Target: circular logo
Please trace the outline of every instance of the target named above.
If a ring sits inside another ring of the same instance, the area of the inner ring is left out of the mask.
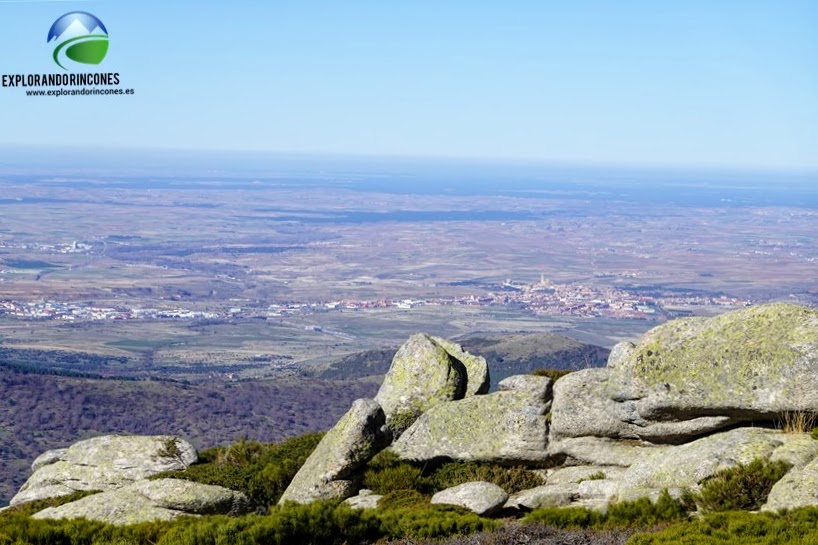
[[[53,58],[56,64],[62,68],[67,70],[66,64],[70,65],[71,62],[83,64],[100,64],[106,56],[108,49],[108,33],[103,23],[95,16],[86,12],[77,11],[67,13],[56,20],[49,30],[47,43],[54,41],[56,46],[53,52]]]

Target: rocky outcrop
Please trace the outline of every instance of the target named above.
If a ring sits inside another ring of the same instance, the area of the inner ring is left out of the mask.
[[[814,459],[803,467],[796,467],[792,469],[772,487],[766,503],[761,509],[765,511],[777,511],[783,509],[794,509],[799,507],[818,506],[818,459]]]
[[[495,513],[501,509],[508,499],[508,494],[500,487],[491,483],[478,481],[466,483],[438,492],[431,499],[431,504],[442,504],[459,506],[468,509],[481,516],[488,516]]]
[[[679,491],[683,490],[698,491],[701,482],[721,470],[741,464],[748,464],[756,458],[769,459],[777,448],[783,445],[785,440],[781,432],[756,428],[740,428],[700,439],[684,445],[664,449],[648,450],[629,468],[622,477],[619,488],[619,500],[631,500],[656,495],[664,489]]]
[[[549,439],[548,452],[548,458],[551,462],[570,466],[585,465],[615,466],[628,467],[641,455],[645,448],[658,448],[648,443],[636,440],[616,440],[589,436],[585,437],[569,438],[555,441],[552,435]]]
[[[463,352],[459,345],[421,333],[413,335],[398,351],[375,399],[382,406],[387,418],[387,423],[396,436],[411,425],[422,413],[439,403],[461,399],[468,395],[487,392],[489,385],[488,368],[484,359]]]
[[[250,509],[250,502],[245,495],[219,486],[208,485],[177,479],[161,479],[149,481],[142,481],[125,486],[116,490],[94,494],[58,507],[44,509],[32,516],[38,519],[67,519],[84,518],[119,525],[135,524],[143,522],[172,520],[181,516],[192,516],[216,514],[237,515],[248,513]]]
[[[461,362],[464,366],[466,370],[467,382],[464,396],[479,395],[488,393],[490,386],[490,379],[489,370],[485,357],[473,355],[463,350],[460,345],[439,337],[432,337],[433,340],[445,350],[453,358]]]
[[[103,436],[78,442],[66,449],[48,451],[36,459],[32,465],[33,474],[11,501],[11,506],[35,500],[65,496],[80,491],[108,491],[115,490],[165,471],[182,470],[197,460],[196,449],[188,442],[172,436]]]
[[[614,466],[573,466],[560,468],[552,471],[547,477],[547,484],[579,484],[583,482],[599,479],[609,479],[618,480],[622,478],[626,472],[626,469]]]
[[[418,461],[430,460],[441,457],[464,461],[478,461],[508,464],[540,464],[545,461],[548,431],[546,414],[550,401],[549,395],[551,380],[545,377],[524,376],[508,378],[500,384],[501,391],[489,395],[477,396],[435,405],[427,411],[392,445],[391,450],[403,459]]]
[[[784,434],[780,437],[785,442],[773,452],[770,458],[772,462],[781,461],[785,462],[795,469],[802,468],[818,457],[818,442],[806,434]]]
[[[694,318],[674,320],[651,330],[636,345],[620,344],[612,351],[608,368],[578,371],[560,379],[555,385],[552,413],[552,436],[555,441],[565,438],[589,436],[644,440],[659,443],[679,444],[709,433],[746,422],[773,422],[784,411],[818,412],[818,390],[811,386],[818,381],[818,311],[790,304],[772,304],[752,307],[708,319]]]
[[[556,470],[548,470],[545,485],[521,491],[511,495],[504,508],[519,511],[526,511],[546,507],[558,507],[575,505],[596,506],[595,503],[606,504],[616,497],[620,480],[626,470],[620,467],[604,466],[577,466],[561,468]]]
[[[557,507],[568,506],[578,498],[578,483],[561,483],[559,484],[548,484],[518,492],[509,497],[504,507],[511,510],[526,511],[547,507]]]
[[[549,506],[582,506],[603,510],[612,502],[659,497],[666,489],[673,497],[696,491],[716,472],[758,459],[785,460],[793,469],[775,485],[764,509],[772,510],[818,504],[818,443],[807,434],[773,429],[780,421],[799,422],[807,430],[818,410],[818,311],[781,303],[749,308],[708,319],[684,319],[666,323],[646,333],[637,343],[621,342],[612,349],[607,368],[578,371],[556,380],[530,375],[508,377],[499,383],[497,392],[489,394],[486,361],[464,352],[459,345],[423,334],[414,335],[398,352],[376,400],[357,400],[347,414],[328,432],[288,487],[281,500],[305,503],[319,499],[342,498],[355,508],[374,508],[381,498],[365,490],[356,495],[366,463],[387,445],[400,459],[424,462],[442,458],[538,468],[543,484],[508,496],[501,488],[482,482],[465,484],[437,493],[432,502],[459,505],[485,516],[501,509],[523,511]],[[196,459],[191,446],[172,438],[114,438],[100,438],[41,455],[32,465],[35,472],[13,503],[68,494],[77,490],[105,491],[37,516],[84,516],[118,523],[174,518],[183,513],[239,512],[247,500],[222,489],[212,500],[203,492],[165,481],[159,493],[142,479],[159,471],[182,468]]]
[[[320,499],[348,498],[355,494],[354,474],[378,452],[388,445],[390,440],[389,430],[385,426],[385,415],[379,404],[372,400],[361,399],[354,402],[352,407],[324,437],[294,478],[282,496],[280,503],[290,501],[305,503]]]

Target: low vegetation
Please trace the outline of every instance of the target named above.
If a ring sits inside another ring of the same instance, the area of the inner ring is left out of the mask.
[[[775,462],[762,459],[757,459],[746,465],[742,464],[717,472],[705,482],[696,498],[696,503],[703,509],[709,511],[757,510],[766,502],[773,485],[783,477],[791,467],[789,463],[782,461]]]
[[[428,495],[466,482],[479,481],[491,482],[499,486],[509,493],[513,493],[542,485],[544,481],[537,474],[522,467],[506,467],[494,464],[469,462],[445,462],[437,464],[425,464],[421,467],[405,461],[400,461],[391,451],[383,451],[373,459],[364,475],[364,486],[382,495],[401,490],[411,490]]]
[[[559,528],[590,528],[594,529],[617,528],[648,528],[665,523],[683,521],[688,519],[689,506],[686,501],[675,500],[665,491],[655,503],[645,498],[630,502],[623,502],[612,504],[606,513],[579,507],[560,508],[556,507],[537,509],[528,514],[523,520],[528,523],[538,523]]]
[[[431,505],[373,510],[355,510],[341,503],[329,501],[302,505],[290,503],[281,507],[272,507],[267,515],[251,515],[234,518],[219,516],[180,519],[174,522],[150,523],[121,527],[83,520],[42,521],[17,513],[0,515],[0,545],[91,545],[114,544],[145,545],[214,545],[218,544],[265,545],[285,545],[296,544],[315,545],[371,542],[379,539],[420,538],[435,538],[495,529],[499,524],[456,507]]]
[[[745,545],[818,543],[818,507],[776,514],[747,514],[736,509],[757,509],[765,500],[771,487],[789,469],[787,463],[758,460],[719,472],[705,482],[700,493],[675,499],[665,490],[655,503],[647,499],[610,504],[606,513],[584,508],[546,508],[534,510],[519,521],[487,519],[459,507],[430,504],[430,496],[436,491],[474,480],[492,481],[511,493],[543,484],[538,475],[523,468],[510,468],[492,464],[445,462],[420,466],[400,460],[388,450],[374,457],[364,474],[364,485],[383,495],[377,509],[356,510],[339,501],[320,501],[307,505],[294,504],[276,505],[289,482],[320,441],[322,434],[307,434],[274,444],[243,440],[232,445],[202,451],[199,462],[171,476],[231,488],[246,493],[258,507],[256,514],[239,517],[209,516],[120,527],[84,520],[34,521],[30,515],[43,508],[72,501],[86,494],[27,504],[0,512],[0,545],[219,545],[225,543],[245,545],[279,544],[350,545],[371,543],[418,544],[422,540],[440,540],[449,545],[510,545],[524,542],[541,545],[571,544],[620,545],[706,544]],[[691,521],[690,513],[698,508],[705,514]],[[587,478],[604,478],[601,472]],[[176,446],[168,443],[169,452]]]
[[[157,475],[153,478],[175,477],[205,484],[218,485],[245,493],[262,511],[277,502],[290,482],[320,441],[322,433],[300,435],[278,444],[265,444],[254,441],[243,440],[226,447],[219,447],[206,450],[200,453],[199,463],[191,466],[182,472],[169,472]]]
[[[47,450],[63,447],[91,436],[119,433],[142,435],[177,435],[190,441],[198,448],[229,443],[248,434],[260,441],[271,442],[302,434],[328,429],[344,414],[355,399],[374,395],[378,385],[349,381],[342,384],[317,379],[303,380],[260,380],[213,384],[189,384],[155,381],[96,380],[18,372],[0,364],[0,506],[8,502],[29,476],[31,461]]]
[[[688,545],[800,545],[818,543],[818,508],[803,508],[780,514],[764,513],[752,513],[741,511],[708,514],[700,519],[681,524],[676,524],[656,532],[635,535],[628,541],[628,545],[675,545],[681,543]]]
[[[786,433],[807,433],[814,429],[818,419],[814,413],[807,411],[784,411],[779,414],[779,424],[782,430]]]

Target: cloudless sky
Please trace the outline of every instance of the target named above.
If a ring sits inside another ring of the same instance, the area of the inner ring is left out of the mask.
[[[103,64],[91,71],[119,71],[123,87],[136,89],[133,97],[26,97],[22,89],[0,89],[0,145],[228,150],[513,159],[574,163],[818,169],[818,2],[811,0],[689,0],[667,1],[438,0],[169,2],[124,0],[23,2],[0,1],[0,73],[59,73],[45,39],[52,22],[65,12],[84,9],[100,17],[110,33],[110,51]]]

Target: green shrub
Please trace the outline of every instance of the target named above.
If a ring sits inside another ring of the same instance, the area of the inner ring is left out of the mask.
[[[391,451],[386,450],[381,452],[370,460],[363,481],[364,487],[368,488],[379,494],[387,494],[391,492],[408,489],[415,490],[421,490],[425,488],[420,469],[410,463],[402,461]]]
[[[377,539],[381,534],[379,520],[361,511],[357,511],[337,502],[316,502],[306,505],[291,503],[281,507],[273,507],[266,516],[252,515],[238,518],[212,517],[178,523],[159,540],[157,545],[278,545],[301,544],[309,545],[351,543]]]
[[[810,433],[810,437],[814,440],[818,440],[818,427],[814,427],[811,431]]]
[[[25,514],[16,511],[10,515],[5,511],[0,519],[0,545],[109,545],[113,544],[142,545],[155,544],[171,527],[171,523],[146,523],[123,527],[119,527],[83,519],[71,520],[36,520]]]
[[[403,462],[394,452],[386,448],[377,454],[367,463],[367,468],[377,470],[393,467]]]
[[[382,511],[377,514],[381,524],[381,532],[389,539],[408,538],[423,538],[428,539],[444,537],[456,534],[468,534],[480,531],[496,529],[499,525],[496,521],[482,518],[467,510],[459,507],[442,505],[432,505],[425,508],[406,508]]]
[[[208,449],[199,454],[199,462],[180,472],[169,472],[158,475],[153,478],[171,477],[185,479],[206,484],[217,485],[243,492],[257,505],[264,508],[277,502],[292,479],[322,438],[322,434],[306,434],[275,444],[265,444],[253,441],[242,440],[230,446]]]
[[[406,490],[396,490],[385,495],[378,501],[378,509],[383,511],[388,510],[407,508],[424,507],[430,505],[430,498],[415,490],[404,489]]]
[[[762,459],[757,459],[746,465],[742,464],[718,472],[705,481],[696,501],[701,508],[708,511],[753,510],[760,508],[766,501],[772,486],[786,474],[790,467],[788,463],[781,461],[774,462]]]
[[[612,504],[609,508],[605,522],[606,527],[650,527],[662,523],[683,521],[688,519],[688,509],[684,502],[674,500],[665,489],[659,497],[656,504],[645,498],[630,502],[623,502]]]
[[[408,463],[402,463],[395,466],[377,470],[370,469],[365,472],[363,482],[365,487],[370,489],[379,494],[387,494],[395,491],[408,489],[415,490],[420,489],[422,485],[421,470],[418,468]]]
[[[530,372],[530,375],[547,377],[554,381],[572,372],[572,370],[558,369],[537,369]]]
[[[751,513],[740,511],[717,513],[709,513],[700,519],[685,523],[675,524],[660,531],[643,534],[637,534],[630,538],[626,545],[675,545],[681,543],[688,545],[801,545],[818,543],[818,508],[803,508],[781,514],[763,513]]]
[[[431,491],[438,491],[468,482],[477,481],[491,482],[502,488],[510,494],[543,485],[543,479],[536,474],[522,467],[506,467],[493,464],[469,462],[449,462],[443,464],[432,472],[426,479],[427,485]]]
[[[522,467],[505,467],[494,464],[470,462],[445,462],[441,464],[428,464],[424,466],[426,474],[416,465],[401,460],[390,451],[383,451],[371,460],[364,475],[364,486],[380,494],[385,494],[395,491],[407,489],[415,490],[425,494],[429,494],[468,482],[481,481],[494,483],[510,494],[523,490],[540,486],[545,482],[537,474]]]
[[[331,545],[369,543],[385,538],[435,538],[484,530],[494,529],[498,524],[460,508],[424,505],[383,511],[375,510],[357,510],[337,501],[320,501],[305,505],[291,503],[281,506],[272,507],[267,515],[251,515],[233,518],[224,516],[186,517],[170,522],[148,523],[121,527],[85,520],[36,520],[26,515],[17,513],[0,517],[0,545],[250,545]]]
[[[560,528],[594,528],[598,529],[618,527],[637,528],[646,528],[662,523],[682,521],[688,519],[688,510],[684,502],[673,499],[665,490],[654,504],[647,497],[635,501],[615,503],[609,506],[607,513],[600,512],[578,507],[536,509],[524,517],[524,522],[536,522]]]

